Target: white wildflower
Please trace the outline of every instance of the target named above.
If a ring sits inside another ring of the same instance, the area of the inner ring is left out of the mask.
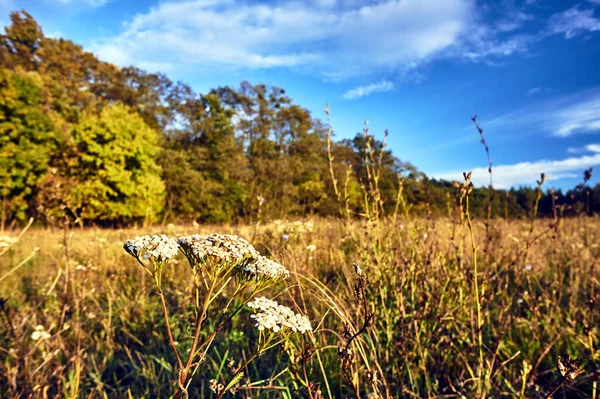
[[[202,235],[195,234],[191,236],[182,237],[177,240],[184,253],[192,263],[203,263],[210,259],[220,261],[230,265],[236,265],[252,259],[258,259],[260,255],[252,245],[244,239],[235,235],[220,234]]]
[[[143,236],[139,236],[132,240],[129,240],[124,243],[124,248],[128,253],[137,258],[141,255],[146,259],[149,259],[153,261],[163,262],[173,257],[177,254],[179,245],[176,240],[163,234],[164,235]]]
[[[18,237],[4,236],[0,236],[0,248],[6,248],[11,246],[18,242]]]
[[[264,297],[257,297],[247,305],[258,312],[250,316],[256,321],[255,326],[261,331],[270,330],[276,333],[282,333],[290,331],[303,333],[312,330],[310,322],[306,316],[294,313],[290,308],[278,304],[275,300],[270,300]]]
[[[527,265],[523,268],[525,269],[523,270],[530,271],[532,270],[532,266],[531,265]]]
[[[247,264],[241,269],[239,274],[242,279],[253,280],[275,280],[284,279],[289,277],[289,271],[283,266],[277,262],[269,259],[263,256],[259,256],[255,262]]]
[[[309,244],[306,248],[308,251],[313,252],[316,250],[316,245],[312,244],[310,246]]]
[[[31,335],[31,339],[35,340],[36,341],[42,339],[40,340],[45,340],[51,337],[51,335],[46,331],[45,330],[44,326],[40,325],[35,326],[35,330]]]

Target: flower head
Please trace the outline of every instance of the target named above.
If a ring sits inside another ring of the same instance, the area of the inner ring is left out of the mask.
[[[6,248],[11,246],[18,242],[18,237],[4,236],[0,236],[0,248]]]
[[[256,320],[255,326],[261,331],[270,330],[275,333],[296,332],[303,333],[312,330],[310,322],[306,316],[295,313],[289,308],[278,304],[275,300],[270,300],[264,297],[258,297],[247,304],[257,312],[250,317]]]
[[[190,262],[192,267],[199,263],[205,264],[208,261],[214,261],[231,266],[235,266],[246,263],[254,259],[258,259],[260,255],[252,245],[244,239],[235,235],[220,234],[202,235],[195,234],[190,236],[182,237],[177,240],[182,250]]]
[[[164,262],[172,258],[177,254],[179,246],[176,240],[163,234],[164,235],[139,236],[132,240],[127,240],[124,244],[124,249],[131,255],[139,259],[141,254],[144,259],[149,259],[154,262]]]
[[[316,245],[312,244],[310,245],[309,245],[305,248],[310,252],[314,252],[316,249]]]
[[[40,325],[39,325],[35,327],[35,331],[31,334],[31,339],[36,341],[42,339],[40,340],[44,340],[49,339],[51,335],[46,331],[45,330],[44,326]]]
[[[259,256],[255,262],[247,264],[239,269],[238,275],[242,280],[269,281],[275,281],[289,277],[289,271],[283,266],[277,262],[269,259],[263,256]]]

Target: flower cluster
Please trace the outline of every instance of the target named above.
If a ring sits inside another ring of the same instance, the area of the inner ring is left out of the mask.
[[[312,330],[310,323],[307,317],[303,315],[294,313],[290,308],[278,304],[275,300],[270,300],[264,297],[257,297],[247,305],[258,312],[250,316],[256,321],[256,326],[261,331],[266,330],[271,330],[276,333],[290,331],[303,333]]]
[[[44,326],[40,325],[35,326],[35,330],[31,335],[31,339],[36,341],[42,339],[40,340],[45,340],[51,337],[51,335],[45,330]]]
[[[18,237],[4,236],[0,236],[0,248],[6,248],[11,246],[15,244],[19,239]]]
[[[194,234],[190,236],[182,237],[177,240],[182,250],[189,260],[191,264],[196,263],[203,263],[210,258],[223,262],[230,265],[236,265],[249,260],[260,258],[258,251],[246,240],[236,235],[219,234],[203,235]]]
[[[298,236],[307,233],[313,232],[314,228],[314,224],[311,220],[303,221],[295,221],[275,220],[269,224],[265,226],[265,229],[269,231],[278,236],[288,236],[283,239],[287,239],[291,236]]]
[[[289,272],[285,267],[278,263],[263,256],[259,256],[257,260],[253,263],[246,264],[244,267],[240,268],[240,272],[238,274],[242,279],[259,281],[264,280],[277,280],[284,279],[289,277]]]
[[[177,254],[179,246],[176,240],[163,234],[164,235],[143,236],[139,236],[132,240],[129,240],[124,243],[124,249],[133,256],[139,259],[140,254],[142,254],[143,258],[153,260],[151,261],[164,262],[173,257]]]

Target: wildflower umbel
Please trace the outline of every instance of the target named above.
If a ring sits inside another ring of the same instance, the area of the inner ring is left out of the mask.
[[[275,281],[287,278],[289,277],[289,271],[285,267],[278,263],[263,256],[259,256],[259,258],[253,263],[246,264],[237,275],[243,280],[267,281]]]
[[[268,299],[264,297],[257,297],[247,305],[258,312],[250,316],[256,321],[256,326],[260,331],[271,330],[275,333],[284,333],[290,331],[303,333],[312,330],[310,322],[306,316],[295,313],[289,308],[283,305],[279,305],[276,301]]]
[[[164,262],[172,258],[177,254],[179,246],[176,240],[163,234],[164,235],[143,236],[139,236],[132,240],[127,240],[124,244],[124,249],[131,255],[139,259],[140,255],[146,259],[157,262]]]
[[[52,336],[45,330],[44,326],[40,325],[36,325],[35,330],[31,335],[31,339],[36,341],[41,339],[42,340],[46,340]]]
[[[249,262],[260,257],[259,253],[256,250],[248,241],[236,235],[217,234],[205,235],[200,235],[196,234],[190,236],[182,237],[177,240],[183,252],[188,259],[192,267],[199,264],[204,264],[211,260],[217,262],[221,265],[226,265],[233,267],[243,263]]]

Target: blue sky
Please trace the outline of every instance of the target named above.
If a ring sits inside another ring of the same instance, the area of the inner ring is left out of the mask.
[[[460,179],[463,171],[472,170],[476,184],[487,183],[487,159],[470,117],[477,114],[491,150],[496,188],[534,184],[542,171],[549,175],[549,186],[568,188],[580,182],[584,169],[600,163],[600,0],[562,1],[537,0],[501,1],[447,0],[309,0],[305,1],[171,0],[0,0],[0,23],[7,24],[9,11],[24,8],[40,22],[46,35],[71,39],[103,59],[121,66],[134,65],[152,71],[162,71],[175,80],[187,81],[200,93],[221,85],[238,85],[242,79],[281,86],[295,102],[311,110],[314,116],[324,118],[324,104],[331,103],[332,121],[337,138],[353,137],[368,119],[372,134],[381,138],[385,129],[390,131],[389,146],[398,157],[412,163],[431,177]],[[599,182],[600,166],[591,183]]]

